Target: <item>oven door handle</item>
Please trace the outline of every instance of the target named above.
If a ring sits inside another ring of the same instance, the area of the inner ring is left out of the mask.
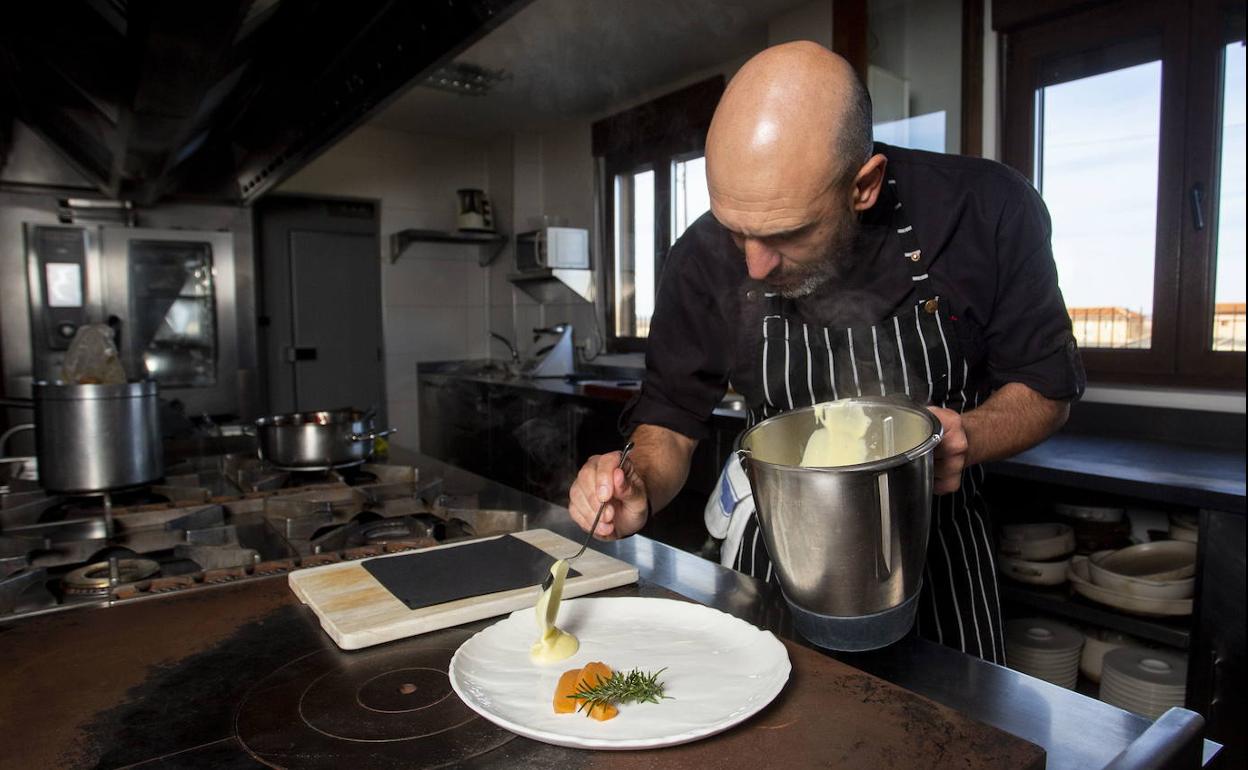
[[[305,347],[289,346],[285,348],[285,355],[288,363],[293,363],[305,361],[316,361],[318,356],[318,349],[315,347]]]

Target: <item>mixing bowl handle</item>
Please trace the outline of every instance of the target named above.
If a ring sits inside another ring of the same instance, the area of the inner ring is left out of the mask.
[[[883,567],[883,574],[876,576],[881,580],[886,578],[891,574],[892,548],[892,517],[888,473],[884,472],[877,475],[877,479],[879,507],[879,545],[882,557],[879,562]]]
[[[907,461],[911,461],[933,450],[943,439],[943,425],[934,431],[926,440],[909,450],[903,453]]]
[[[736,456],[744,471],[748,472],[751,454],[747,449],[739,448],[735,450]]]

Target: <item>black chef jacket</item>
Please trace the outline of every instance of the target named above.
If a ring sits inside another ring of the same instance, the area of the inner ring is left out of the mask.
[[[1010,382],[1022,383],[1050,399],[1074,400],[1082,394],[1085,378],[1058,283],[1050,242],[1051,224],[1045,204],[1027,179],[1004,165],[983,159],[910,150],[876,143],[875,151],[888,157],[886,173],[892,176],[929,268],[929,288],[947,302],[957,334],[971,370],[984,377],[994,389]],[[737,360],[739,327],[738,288],[748,276],[744,255],[709,211],[692,224],[672,247],[664,263],[648,340],[643,389],[625,417],[632,428],[642,423],[665,427],[695,439],[707,437],[710,414],[720,402],[735,373],[760,362]],[[803,321],[824,326],[848,326],[879,323],[919,301],[892,224],[892,202],[882,193],[876,206],[864,213],[854,263],[843,275],[795,303]]]

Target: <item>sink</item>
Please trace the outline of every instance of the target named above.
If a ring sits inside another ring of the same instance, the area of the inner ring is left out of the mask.
[[[489,359],[491,360],[476,360],[454,361],[428,363],[420,365],[420,373],[427,374],[450,375],[468,377],[482,377],[496,379],[514,379],[520,376],[518,365],[504,361]]]

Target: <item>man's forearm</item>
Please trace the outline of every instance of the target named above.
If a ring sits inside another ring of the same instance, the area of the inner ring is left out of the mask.
[[[1021,383],[1007,383],[978,407],[963,414],[962,419],[967,438],[968,450],[967,465],[975,464],[1007,458],[1036,445],[1058,430],[1065,422],[1069,413],[1069,403],[1049,399]]]
[[[644,482],[652,513],[659,511],[669,504],[684,485],[687,477],[693,452],[697,445],[697,441],[677,432],[657,426],[642,424],[632,434],[634,449],[630,457],[637,472]]]

